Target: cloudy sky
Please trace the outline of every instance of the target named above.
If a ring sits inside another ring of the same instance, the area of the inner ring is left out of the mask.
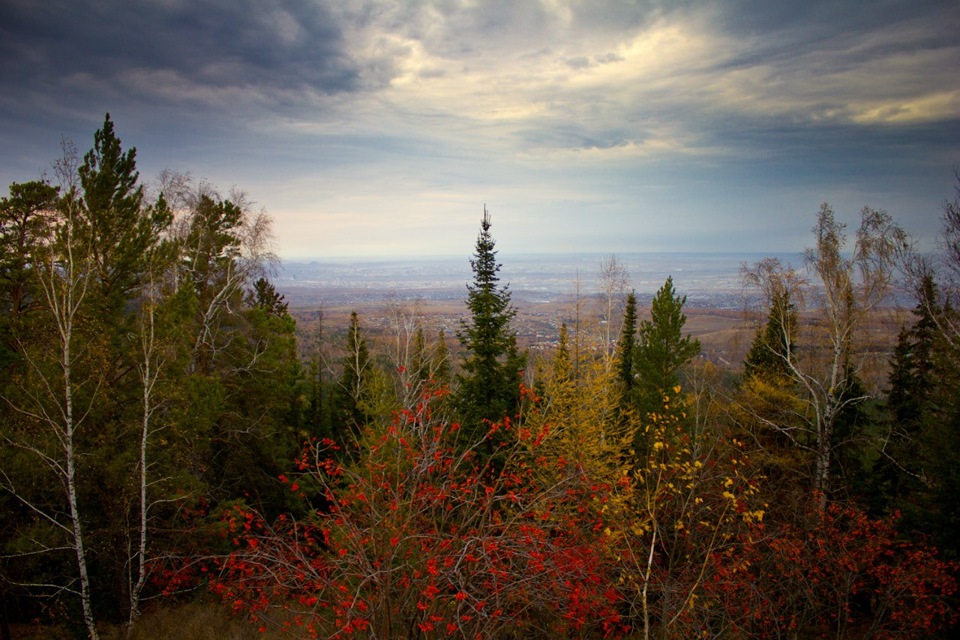
[[[64,136],[85,151],[108,111],[125,146],[135,146],[141,175],[149,183],[164,168],[187,171],[226,190],[236,185],[273,216],[277,251],[284,257],[470,254],[484,205],[490,209],[501,257],[520,252],[791,251],[806,247],[819,203],[830,201],[840,218],[854,225],[863,205],[887,210],[926,243],[937,235],[941,201],[954,195],[954,167],[960,164],[960,13],[956,0],[656,1],[598,0],[0,0],[0,194],[10,182],[36,179],[58,157]]]

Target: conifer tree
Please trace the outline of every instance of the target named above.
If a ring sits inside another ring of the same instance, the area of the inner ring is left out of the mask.
[[[136,167],[136,148],[130,148],[124,152],[109,115],[106,114],[102,128],[95,132],[93,147],[84,157],[78,173],[82,194],[81,213],[84,219],[89,249],[97,271],[96,276],[103,302],[115,316],[125,301],[141,283],[146,266],[145,262],[149,249],[159,241],[160,233],[172,222],[172,216],[165,206],[145,207],[143,190]]]
[[[458,336],[465,353],[460,372],[457,376],[457,407],[469,444],[477,443],[488,430],[488,423],[514,416],[519,404],[519,373],[525,365],[525,358],[518,352],[515,333],[509,325],[516,313],[508,287],[500,285],[498,273],[501,267],[496,260],[495,242],[490,233],[491,222],[489,213],[484,209],[475,255],[471,261],[474,278],[473,284],[468,286],[467,306],[470,312],[470,318],[462,321]]]
[[[933,352],[937,328],[935,315],[940,314],[937,288],[932,274],[927,273],[922,277],[918,290],[918,303],[912,312],[916,320],[911,327],[902,326],[893,355],[889,377],[890,390],[887,399],[887,420],[889,427],[885,441],[880,448],[881,456],[874,468],[872,480],[875,508],[885,511],[892,506],[903,510],[909,516],[913,515],[907,503],[916,492],[922,490],[922,461],[917,448],[920,443],[925,420],[928,416],[928,404],[930,396],[937,386],[933,379]]]
[[[566,324],[562,323],[560,329],[559,339],[553,363],[553,375],[554,379],[558,385],[564,386],[571,382],[573,373],[573,367],[568,342],[568,330]]]
[[[288,308],[288,304],[285,300],[285,296],[276,291],[276,287],[265,278],[261,277],[254,283],[254,287],[247,302],[249,306],[260,308],[270,315],[280,317],[287,315]]]
[[[664,397],[675,397],[674,388],[680,384],[679,371],[687,362],[700,353],[700,342],[681,333],[687,319],[682,310],[687,296],[680,297],[674,290],[672,277],[668,277],[664,285],[658,290],[651,304],[651,319],[642,321],[639,328],[634,366],[638,378],[637,395],[641,415],[662,410]]]
[[[354,310],[350,317],[350,324],[347,337],[346,354],[343,359],[343,370],[340,382],[340,423],[337,428],[349,428],[355,435],[365,425],[369,417],[364,410],[364,383],[374,365],[361,329],[358,313]]]
[[[631,291],[627,297],[622,326],[617,346],[616,353],[618,369],[618,377],[625,395],[629,395],[635,383],[634,370],[634,360],[636,348],[637,316],[637,304],[635,291]]]
[[[446,341],[445,333],[442,329],[438,334],[436,341],[433,346],[431,358],[430,367],[433,379],[437,384],[442,386],[450,384],[451,378],[450,353]]]
[[[420,387],[429,382],[431,377],[430,365],[425,336],[422,324],[418,324],[414,337],[413,353],[411,359],[412,374],[411,378],[413,383]]]
[[[796,310],[791,302],[788,290],[774,292],[766,322],[758,331],[744,362],[745,375],[782,379],[790,376],[790,363],[794,357],[797,322]]]
[[[43,180],[19,184],[14,182],[9,188],[9,197],[0,198],[0,372],[9,373],[8,365],[12,363],[15,337],[21,330],[24,315],[38,304],[37,285],[30,253],[35,244],[51,233],[51,224],[59,189]]]

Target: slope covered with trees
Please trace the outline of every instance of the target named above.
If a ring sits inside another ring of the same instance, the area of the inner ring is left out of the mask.
[[[168,171],[153,187],[140,181],[134,149],[124,150],[108,115],[83,158],[67,146],[53,179],[12,185],[0,204],[0,546],[1,636],[32,618],[90,639],[121,632],[151,638],[145,616],[188,603],[207,608],[215,598],[262,637],[685,638],[927,638],[957,630],[957,487],[954,452],[959,451],[957,274],[960,270],[960,201],[945,202],[942,261],[917,260],[904,231],[884,212],[865,208],[851,242],[827,204],[821,208],[802,272],[770,259],[743,268],[744,280],[762,299],[745,363],[722,370],[699,356],[700,344],[685,331],[684,297],[670,277],[643,311],[615,259],[605,262],[597,316],[583,312],[578,298],[551,351],[528,355],[518,348],[510,290],[500,282],[491,216],[484,210],[454,356],[443,332],[432,333],[414,304],[391,301],[389,334],[372,337],[358,312],[339,328],[315,311],[310,332],[299,333],[285,299],[271,283],[270,220],[239,192],[225,197],[211,186]],[[869,331],[901,272],[911,276],[917,300],[895,343],[882,344]]]

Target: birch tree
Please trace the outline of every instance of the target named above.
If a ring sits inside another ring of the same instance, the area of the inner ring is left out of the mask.
[[[909,247],[907,235],[888,213],[864,207],[850,250],[845,225],[836,220],[833,209],[825,202],[821,207],[813,230],[815,244],[805,252],[806,268],[811,280],[809,285],[793,271],[775,262],[763,261],[743,269],[744,283],[762,293],[768,306],[773,307],[779,294],[788,293],[791,302],[812,301],[810,321],[795,353],[792,344],[790,314],[782,314],[780,348],[769,352],[781,362],[780,369],[788,373],[804,409],[799,416],[801,420],[787,429],[785,425],[774,425],[796,445],[810,452],[814,461],[812,488],[818,493],[823,507],[831,488],[832,466],[836,451],[836,427],[843,414],[870,398],[872,394],[856,382],[869,358],[864,339],[869,319],[887,301],[899,261]]]
[[[85,530],[87,515],[81,511],[80,484],[83,432],[90,428],[88,418],[102,384],[102,368],[96,365],[97,344],[84,332],[90,287],[94,273],[92,261],[79,229],[79,206],[75,177],[75,154],[68,148],[57,166],[64,195],[58,203],[59,214],[49,241],[34,246],[33,265],[36,270],[42,316],[51,344],[36,345],[20,341],[19,350],[27,366],[14,394],[3,397],[16,414],[16,424],[4,432],[5,443],[19,452],[25,464],[35,466],[56,483],[61,493],[59,497],[41,490],[8,468],[0,469],[2,487],[18,499],[38,523],[59,532],[62,543],[52,546],[28,533],[24,556],[67,551],[74,557],[76,575],[65,583],[48,582],[28,585],[40,589],[71,593],[78,596],[83,619],[89,638],[99,638],[94,612]]]
[[[623,320],[623,313],[622,309],[630,279],[627,267],[617,259],[616,255],[612,254],[601,261],[600,274],[600,312],[601,330],[604,347],[604,356],[609,360],[613,356],[617,340],[621,333],[621,328],[617,320]]]

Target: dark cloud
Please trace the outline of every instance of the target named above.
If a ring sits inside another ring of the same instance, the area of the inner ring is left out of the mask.
[[[220,89],[237,88],[262,92],[309,91],[325,94],[356,90],[361,72],[346,52],[340,28],[323,5],[301,0],[220,0],[202,1],[156,0],[151,2],[52,0],[41,2],[16,0],[0,4],[0,87],[4,92],[51,93],[68,90],[75,95],[106,89],[121,92],[142,91],[152,99],[198,99],[197,88],[202,87],[208,96]],[[167,94],[150,91],[156,83],[168,83]],[[138,75],[144,79],[139,87],[136,81]]]
[[[730,61],[729,66],[748,66],[761,61],[766,62],[797,60],[817,51],[840,52],[842,56],[832,60],[836,65],[857,64],[899,51],[914,53],[921,50],[956,46],[956,34],[960,26],[960,12],[953,0],[862,0],[843,2],[832,0],[806,0],[802,2],[776,3],[763,0],[736,0],[723,5],[715,14],[719,30],[739,38],[751,38],[755,43],[748,52]]]

